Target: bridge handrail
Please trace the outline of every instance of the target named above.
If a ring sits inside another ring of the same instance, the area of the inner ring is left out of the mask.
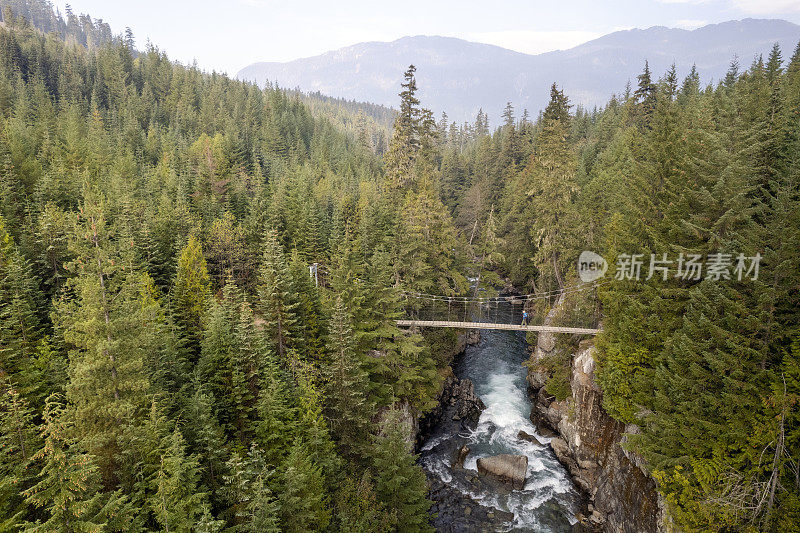
[[[591,328],[583,328],[552,326],[526,325],[495,323],[472,322],[460,321],[437,321],[415,320],[396,320],[398,326],[438,327],[464,329],[491,329],[517,331],[528,331],[596,335],[601,329]]]

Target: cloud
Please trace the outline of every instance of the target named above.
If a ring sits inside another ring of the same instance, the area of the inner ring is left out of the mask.
[[[499,46],[516,51],[529,54],[537,54],[560,49],[568,49],[603,35],[604,33],[578,30],[554,31],[508,30],[506,31],[478,32],[470,33],[464,36],[470,40]]]
[[[763,15],[778,14],[800,12],[800,3],[796,0],[733,0],[733,5],[744,13],[756,15]]]
[[[709,23],[705,20],[689,19],[680,19],[675,21],[675,26],[679,28],[691,30],[704,26]]]

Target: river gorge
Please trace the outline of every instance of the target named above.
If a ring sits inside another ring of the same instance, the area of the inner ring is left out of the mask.
[[[482,330],[479,343],[468,345],[454,365],[454,373],[462,388],[471,383],[475,394],[485,406],[470,423],[464,412],[454,424],[450,413],[443,416],[422,443],[420,460],[434,487],[441,487],[437,494],[449,494],[449,498],[437,503],[437,529],[446,531],[481,530],[562,532],[571,531],[582,508],[582,497],[567,471],[558,460],[549,446],[550,437],[540,432],[530,419],[532,405],[528,393],[527,370],[523,363],[528,358],[524,333]],[[478,472],[477,460],[500,454],[520,455],[527,459],[525,478],[521,491],[495,483]],[[465,445],[469,450],[465,457],[457,457]]]

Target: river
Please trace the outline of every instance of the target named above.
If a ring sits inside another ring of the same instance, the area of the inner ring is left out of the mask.
[[[481,341],[476,345],[468,346],[454,369],[458,377],[472,380],[476,393],[486,406],[474,430],[464,430],[459,434],[445,434],[434,431],[421,448],[420,462],[430,476],[434,476],[481,504],[514,514],[514,522],[505,531],[568,532],[576,521],[575,515],[580,509],[581,497],[563,466],[559,463],[548,445],[550,439],[539,433],[536,427],[529,419],[531,403],[527,393],[526,368],[522,364],[527,357],[524,333],[481,329]],[[476,459],[502,453],[528,456],[527,478],[523,489],[505,493],[470,481],[477,472]],[[464,470],[456,472],[451,466],[453,459],[451,450],[456,444],[442,441],[457,440],[459,446],[465,441],[471,450],[464,464]],[[533,435],[542,445],[518,439],[520,430]]]

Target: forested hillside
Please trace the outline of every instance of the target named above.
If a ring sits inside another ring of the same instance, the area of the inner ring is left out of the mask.
[[[743,71],[735,62],[719,85],[702,87],[696,72],[679,81],[672,69],[656,80],[646,66],[634,88],[596,112],[571,111],[568,99],[554,84],[546,111],[539,121],[514,120],[512,107],[506,109],[504,126],[488,136],[481,116],[468,131],[440,128],[444,143],[441,170],[442,195],[466,235],[476,225],[486,230],[477,243],[477,254],[527,292],[546,293],[578,285],[575,265],[582,249],[600,253],[611,265],[605,279],[593,291],[568,294],[558,316],[563,325],[600,324],[600,376],[606,410],[619,421],[640,426],[642,433],[629,435],[627,447],[641,454],[668,503],[671,518],[681,530],[796,531],[800,522],[800,331],[800,46],[787,62],[778,47]],[[551,377],[546,390],[560,399],[569,394],[569,351],[543,365]],[[690,271],[691,257],[709,264],[714,258],[723,269]],[[634,253],[643,261],[638,279],[629,268]],[[661,268],[650,278],[651,253]]]
[[[293,90],[288,94],[298,97],[308,108],[312,114],[325,116],[349,135],[357,139],[358,143],[372,151],[379,156],[385,153],[397,113],[394,109],[380,105],[325,96],[318,92],[310,93],[304,93],[298,90]]]
[[[626,440],[658,483],[677,529],[688,531],[797,531],[800,514],[800,49],[784,61],[778,48],[745,69],[734,64],[719,85],[702,87],[696,71],[679,81],[673,69],[656,78],[646,65],[634,88],[593,112],[573,108],[555,83],[541,118],[517,117],[511,104],[493,133],[482,111],[471,126],[438,121],[418,100],[414,66],[406,70],[393,131],[384,152],[375,145],[387,110],[366,108],[361,126],[346,104],[241,82],[171,62],[159,49],[134,50],[131,37],[77,38],[68,28],[74,19],[96,32],[103,24],[84,16],[46,17],[47,2],[25,3],[35,25],[6,12],[0,35],[0,529],[4,531],[431,531],[425,474],[414,461],[412,418],[432,409],[448,369],[456,334],[399,329],[394,320],[413,310],[405,290],[455,297],[467,294],[476,272],[489,290],[506,284],[521,292],[550,295],[579,284],[575,263],[582,249],[601,253],[611,268],[591,291],[568,292],[556,321],[572,326],[601,324],[599,374],[607,412],[638,431]],[[569,394],[569,352],[546,360],[547,391],[557,398]],[[677,257],[729,259],[729,270],[680,276]],[[640,279],[616,273],[637,253],[644,257]],[[646,276],[651,256],[674,259],[665,275]],[[758,271],[736,271],[738,255],[760,258]],[[538,299],[535,314],[548,312],[547,300]]]
[[[455,231],[434,189],[433,132],[409,111],[404,131],[422,142],[395,148],[394,178],[385,177],[373,153],[325,119],[315,117],[296,97],[172,63],[155,47],[137,53],[124,38],[91,50],[9,16],[0,32],[0,87],[2,175],[0,194],[0,367],[1,389],[0,522],[3,530],[73,531],[77,530],[272,531],[429,529],[425,477],[411,455],[407,414],[429,408],[444,365],[426,338],[395,327],[402,287],[457,293],[465,288]],[[311,263],[322,264],[319,288],[308,274]]]

